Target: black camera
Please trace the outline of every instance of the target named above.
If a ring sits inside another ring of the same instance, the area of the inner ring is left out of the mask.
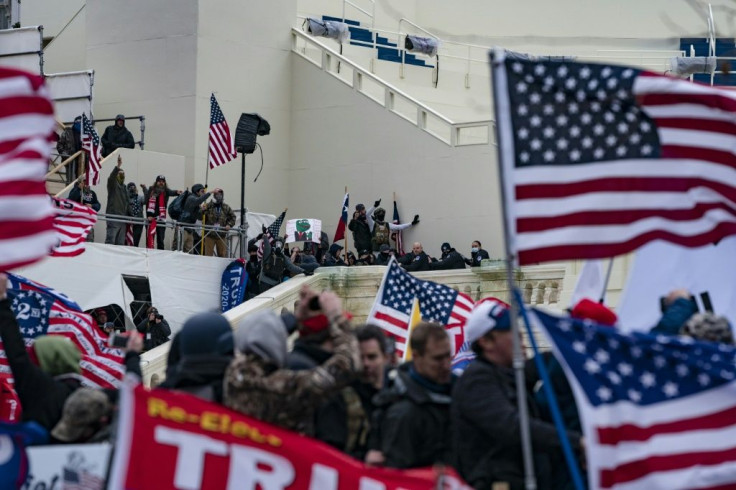
[[[319,296],[315,296],[310,299],[308,306],[309,310],[313,311],[317,311],[321,310],[321,306],[319,300]]]

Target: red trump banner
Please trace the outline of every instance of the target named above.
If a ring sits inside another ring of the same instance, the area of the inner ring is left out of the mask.
[[[316,440],[264,423],[221,406],[186,394],[163,390],[148,390],[127,380],[121,390],[119,428],[108,489],[157,489],[328,490],[412,490],[416,489],[471,490],[450,469],[441,475],[433,469],[401,470],[371,468]]]

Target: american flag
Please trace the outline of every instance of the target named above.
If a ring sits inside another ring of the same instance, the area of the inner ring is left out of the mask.
[[[101,167],[102,155],[101,150],[100,139],[94,126],[86,114],[82,114],[82,148],[86,153],[88,157],[88,170],[85,179],[87,185],[95,185],[99,184]]]
[[[117,387],[124,374],[123,357],[122,351],[108,348],[106,339],[89,315],[83,312],[77,304],[61,293],[20,276],[8,273],[8,298],[27,346],[33,344],[35,338],[42,335],[62,335],[72,340],[82,353],[82,359],[80,363],[81,373],[87,386],[110,388]],[[0,343],[0,375],[11,376],[7,359]]]
[[[422,319],[444,325],[454,345],[453,355],[459,351],[464,339],[463,327],[472,310],[474,303],[470,297],[447,286],[430,281],[418,279],[402,269],[393,257],[389,263],[370,313],[366,322],[381,327],[396,340],[396,351],[402,356],[408,342],[407,336],[414,299],[417,298]]]
[[[650,241],[659,239],[688,247],[699,247],[736,233],[736,118],[736,93],[622,66],[556,61],[512,60],[494,52],[492,58],[500,159],[503,171],[507,217],[516,226],[510,242],[521,264],[570,259],[611,257],[627,253]]]
[[[0,182],[3,190],[0,196],[0,270],[7,270],[32,263],[48,255],[57,242],[56,234],[53,228],[54,210],[46,190],[45,175],[48,169],[54,125],[54,112],[47,88],[42,77],[17,70],[0,67]]]
[[[125,235],[126,246],[134,246],[134,238],[133,225],[127,223],[126,228],[126,237]]]
[[[209,136],[209,166],[211,169],[225,164],[235,158],[237,154],[234,148],[234,143],[230,133],[229,127],[214,95],[215,94],[211,94],[211,106]]]
[[[333,242],[336,242],[345,238],[345,231],[347,224],[348,220],[349,204],[349,195],[350,194],[346,193],[343,200],[340,218],[338,222],[337,228],[334,237]]]
[[[274,221],[267,229],[267,233],[271,238],[272,242],[274,237],[279,237],[280,229],[282,225],[285,218],[286,210],[284,210]],[[263,239],[259,241],[259,247],[257,253],[258,258],[261,259],[263,258],[264,250],[264,244],[263,240],[270,238],[264,235]]]
[[[63,475],[62,490],[102,490],[104,487],[104,479],[83,468],[67,467],[63,467]]]
[[[94,226],[97,221],[97,213],[94,209],[66,199],[51,197],[54,203],[57,211],[54,221],[54,227],[57,233],[59,241],[59,245],[52,251],[51,256],[62,256],[67,257],[79,255],[85,251],[85,241],[87,236]]]
[[[530,314],[533,326],[546,331],[573,387],[585,436],[590,489],[657,489],[736,488],[736,443],[732,432],[736,429],[736,347],[723,344],[700,342],[684,337],[658,336],[637,333],[625,335],[609,327],[596,326],[589,322],[557,317],[533,309]]]
[[[398,230],[393,232],[393,238],[396,243],[396,250],[399,256],[405,255],[404,247],[403,245],[402,230]],[[393,207],[393,213],[392,222],[397,225],[401,224],[398,209],[396,200],[394,198]]]

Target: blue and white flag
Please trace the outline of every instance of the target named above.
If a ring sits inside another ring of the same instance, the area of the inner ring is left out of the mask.
[[[244,259],[240,258],[231,262],[226,268],[222,275],[221,290],[221,311],[223,313],[241,304],[243,301],[247,284],[249,279],[245,267],[245,263]]]

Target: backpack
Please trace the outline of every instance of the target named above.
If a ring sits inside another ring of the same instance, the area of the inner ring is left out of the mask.
[[[389,244],[390,229],[387,223],[379,224],[377,221],[374,225],[372,241],[374,251],[378,251],[381,244]]]
[[[190,193],[188,189],[181,193],[183,194],[178,195],[171,203],[168,208],[168,212],[169,216],[175,220],[180,220],[184,207],[186,200]]]

